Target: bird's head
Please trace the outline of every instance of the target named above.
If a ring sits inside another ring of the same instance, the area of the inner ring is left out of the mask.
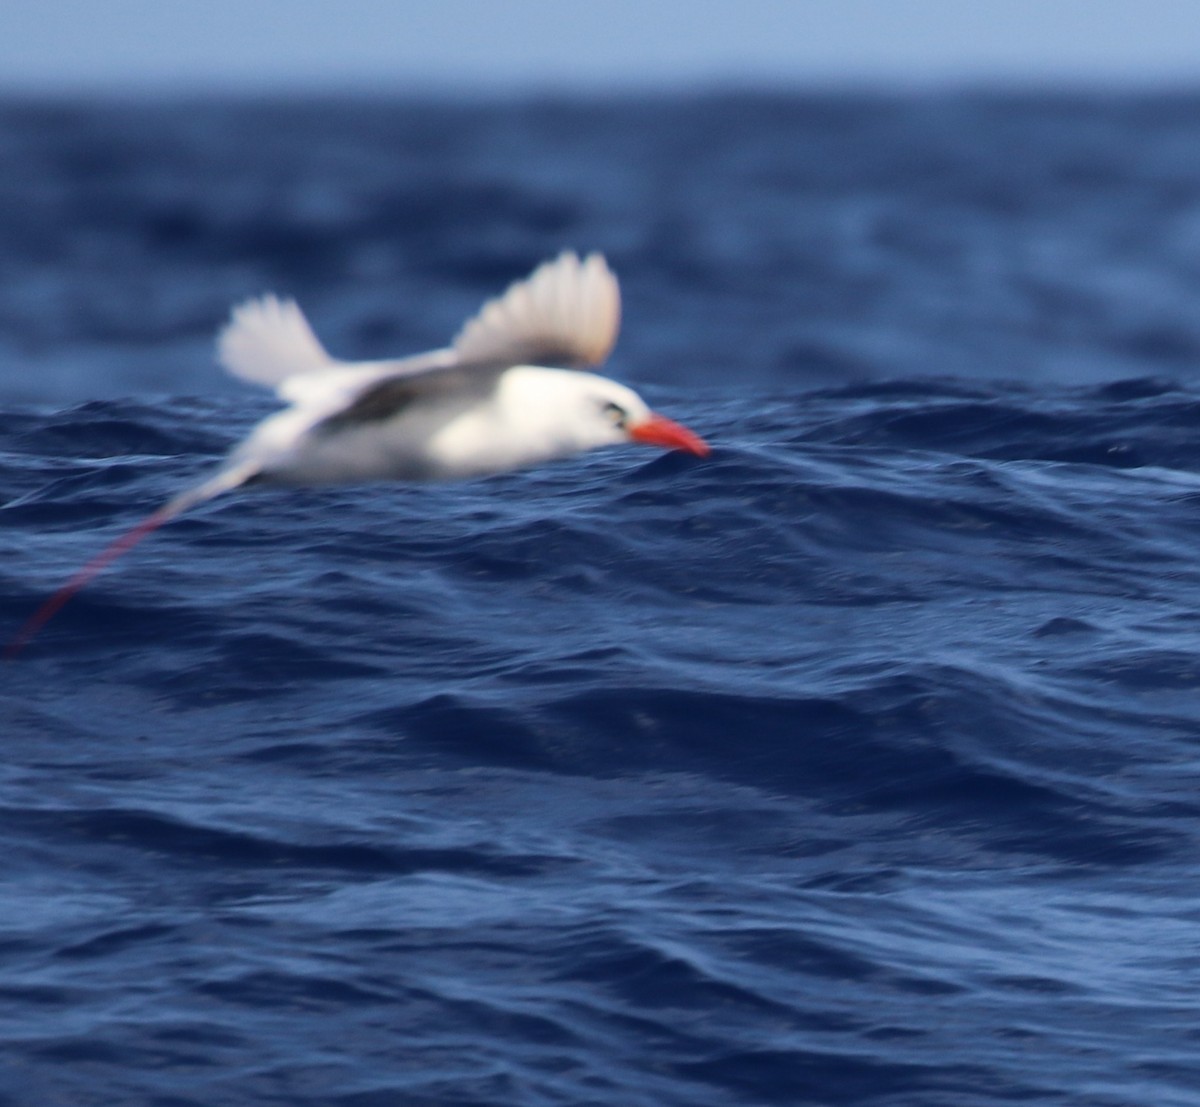
[[[702,457],[711,453],[708,444],[691,430],[652,410],[635,391],[606,378],[593,377],[582,384],[575,405],[575,420],[577,431],[585,439],[587,447],[631,442],[687,452]]]
[[[453,429],[462,439],[462,449],[476,455],[481,441],[492,443],[483,471],[495,471],[614,445],[639,443],[706,456],[710,451],[708,445],[692,431],[652,411],[636,392],[608,378],[580,371],[519,365],[502,374],[492,412],[499,422],[482,428],[461,419]]]

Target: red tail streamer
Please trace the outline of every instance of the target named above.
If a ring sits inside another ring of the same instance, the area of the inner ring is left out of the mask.
[[[132,529],[120,537],[90,561],[40,607],[24,624],[3,650],[3,660],[9,661],[15,658],[51,618],[79,591],[107,566],[132,548],[145,537],[180,512],[173,502],[157,510]]]

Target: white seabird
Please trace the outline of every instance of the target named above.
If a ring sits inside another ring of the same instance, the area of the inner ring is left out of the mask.
[[[709,446],[690,430],[652,411],[632,389],[584,369],[601,365],[615,344],[621,319],[618,282],[599,253],[583,259],[567,251],[483,306],[448,347],[402,359],[359,362],[341,362],[327,354],[297,304],[268,295],[239,305],[217,338],[217,359],[231,374],[250,382],[271,387],[290,405],[259,423],[211,477],[179,494],[101,552],[38,609],[11,640],[3,656],[13,658],[74,593],[144,537],[188,508],[250,483],[315,484],[391,479],[405,481],[456,480],[503,472],[600,447],[633,442],[707,455]]]

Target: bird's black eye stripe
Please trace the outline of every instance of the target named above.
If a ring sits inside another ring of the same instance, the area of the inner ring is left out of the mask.
[[[628,414],[624,408],[614,402],[606,401],[601,405],[601,409],[604,414],[615,426],[624,427],[628,418]]]

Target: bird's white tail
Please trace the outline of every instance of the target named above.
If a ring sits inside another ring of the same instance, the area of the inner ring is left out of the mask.
[[[257,463],[243,462],[221,470],[208,480],[176,496],[117,539],[86,564],[36,610],[9,641],[2,654],[5,661],[15,658],[51,618],[77,593],[105,568],[151,533],[190,508],[244,484],[260,472]]]

